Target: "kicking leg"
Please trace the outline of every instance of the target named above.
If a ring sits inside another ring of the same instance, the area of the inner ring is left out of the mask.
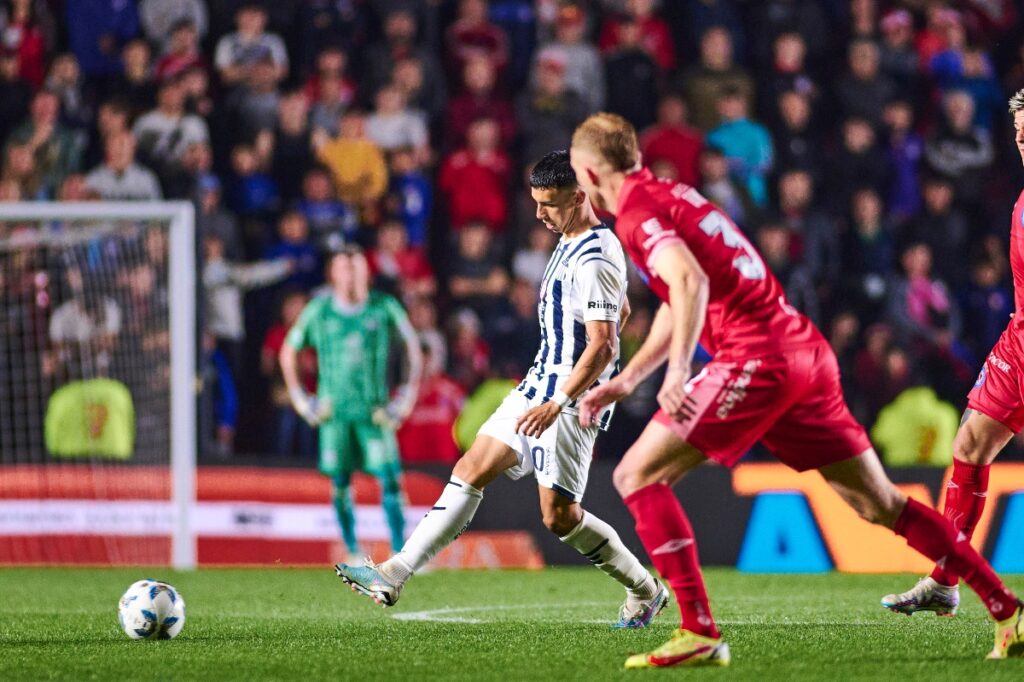
[[[624,546],[616,530],[590,512],[584,511],[578,503],[551,489],[540,485],[539,492],[544,524],[565,543],[578,551],[598,568],[621,584],[627,590],[627,599],[620,612],[616,628],[638,628],[647,626],[668,602],[668,591],[647,571],[636,557]]]
[[[482,498],[482,488],[491,482],[503,471],[517,464],[518,460],[513,450],[497,439],[480,434],[466,455],[456,464],[452,476],[435,504],[419,523],[398,553],[382,564],[357,567],[341,564],[336,567],[338,575],[355,589],[388,606],[395,604],[405,582],[443,548],[455,540],[470,523]]]

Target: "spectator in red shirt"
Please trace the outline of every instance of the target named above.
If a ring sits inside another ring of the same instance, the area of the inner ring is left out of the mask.
[[[46,4],[32,0],[15,0],[10,2],[6,14],[6,23],[3,27],[3,41],[6,48],[16,50],[18,58],[19,77],[27,82],[36,90],[43,85],[46,73],[48,54],[54,42],[54,23]]]
[[[154,71],[155,78],[159,81],[175,77],[191,69],[200,69],[205,74],[209,75],[209,64],[200,52],[198,32],[195,25],[191,19],[182,19],[173,26],[169,37],[167,53],[157,61]]]
[[[410,296],[431,296],[436,293],[437,285],[435,275],[421,248],[410,246],[408,234],[405,226],[401,221],[392,219],[385,222],[378,228],[377,239],[377,246],[369,252],[368,259],[372,274],[377,280],[377,285],[398,294],[404,298]]]
[[[492,231],[503,231],[507,222],[509,185],[511,166],[510,160],[499,147],[500,134],[497,122],[489,117],[473,121],[468,131],[466,147],[455,152],[446,158],[441,168],[438,186],[446,198],[452,227],[458,230],[472,220],[484,221]]]
[[[297,319],[308,301],[307,295],[301,291],[290,291],[282,297],[279,320],[267,332],[261,348],[260,365],[261,372],[271,384],[270,396],[274,409],[274,441],[276,454],[287,455],[294,453],[311,456],[315,453],[316,433],[295,412],[291,405],[278,363],[278,356],[288,331]],[[306,348],[299,352],[298,364],[302,385],[308,392],[315,393],[317,385],[317,360],[314,348]]]
[[[669,94],[661,98],[658,107],[657,122],[642,133],[639,140],[644,160],[649,165],[662,161],[670,163],[675,169],[679,180],[691,186],[698,186],[700,179],[699,163],[703,140],[701,133],[688,125],[687,117],[688,113],[685,101],[679,94]]]
[[[465,144],[468,130],[472,122],[480,118],[492,118],[499,124],[502,145],[510,145],[514,140],[516,132],[516,123],[514,111],[510,102],[495,92],[497,74],[491,59],[477,55],[467,61],[463,70],[465,89],[463,93],[453,98],[448,106],[445,140],[452,148],[457,149]]]
[[[643,49],[664,72],[674,70],[676,58],[671,32],[666,22],[654,15],[654,0],[626,0],[626,8],[629,19],[639,24]],[[613,52],[619,47],[619,25],[627,19],[613,16],[604,22],[598,42],[599,49],[605,54]]]
[[[499,72],[503,70],[508,60],[507,37],[502,29],[488,20],[488,0],[460,0],[457,21],[447,30],[445,42],[447,46],[450,70],[454,81],[457,74],[462,74],[465,65],[471,58],[481,56],[488,58]]]
[[[462,455],[453,437],[454,424],[466,399],[466,392],[458,383],[444,373],[442,363],[431,354],[430,345],[422,344],[424,369],[413,410],[397,432],[397,436],[402,462],[412,462],[453,463]]]

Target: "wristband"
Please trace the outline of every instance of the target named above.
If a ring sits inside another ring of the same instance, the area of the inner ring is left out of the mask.
[[[557,390],[551,398],[551,402],[553,402],[561,408],[563,408],[570,403],[572,399],[562,390]]]

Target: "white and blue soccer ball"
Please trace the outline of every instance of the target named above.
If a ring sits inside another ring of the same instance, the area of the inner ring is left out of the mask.
[[[118,616],[121,627],[131,639],[172,639],[181,631],[185,621],[185,603],[181,594],[172,585],[153,579],[144,579],[134,583],[128,588],[119,601]]]

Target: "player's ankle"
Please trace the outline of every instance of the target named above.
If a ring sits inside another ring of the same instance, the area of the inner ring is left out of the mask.
[[[627,592],[631,598],[639,600],[651,599],[657,594],[659,586],[657,581],[648,573],[644,580],[638,585],[632,588],[627,588]]]
[[[378,566],[378,570],[388,581],[397,586],[405,583],[413,575],[413,569],[400,557],[400,553],[392,557]]]

